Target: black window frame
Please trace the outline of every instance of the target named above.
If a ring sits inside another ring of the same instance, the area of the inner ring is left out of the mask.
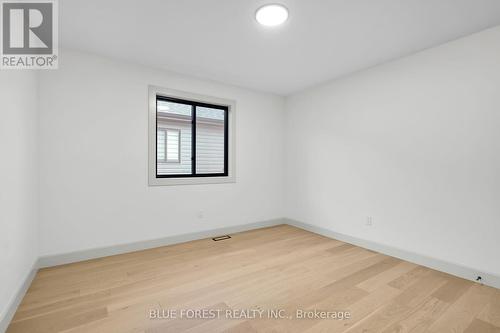
[[[219,105],[183,99],[165,96],[156,94],[155,131],[155,141],[156,153],[158,148],[158,100],[187,105],[191,106],[192,119],[191,120],[191,174],[182,174],[160,175],[158,173],[158,161],[157,152],[155,155],[155,174],[156,178],[192,178],[215,177],[229,177],[229,149],[228,145],[229,135],[229,106],[223,105]],[[196,128],[197,124],[196,119],[196,107],[203,107],[221,110],[224,110],[224,173],[196,173]],[[181,150],[179,150],[179,158],[180,156]]]

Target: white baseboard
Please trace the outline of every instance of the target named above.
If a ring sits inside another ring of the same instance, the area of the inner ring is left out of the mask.
[[[335,232],[331,230],[290,219],[285,219],[285,223],[323,236],[336,239],[342,241],[397,258],[440,271],[469,280],[475,281],[477,276],[481,276],[483,284],[500,289],[500,276],[490,273],[463,266],[458,264],[408,251],[403,249],[393,247],[379,243]]]
[[[25,295],[31,284],[38,270],[38,261],[35,261],[31,270],[24,280],[22,284],[10,301],[4,314],[0,319],[0,332],[2,333],[6,331],[17,309]]]
[[[148,249],[164,246],[223,235],[283,224],[286,224],[285,219],[276,219],[252,223],[197,232],[144,241],[86,250],[67,253],[55,255],[43,256],[39,258],[39,268],[49,267],[103,257],[120,254]]]

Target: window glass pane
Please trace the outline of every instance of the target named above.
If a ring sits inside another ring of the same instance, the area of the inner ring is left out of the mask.
[[[225,110],[202,107],[196,107],[196,174],[211,174],[224,173],[224,159],[225,149],[224,145],[225,137]]]
[[[191,141],[192,123],[192,106],[184,104],[161,100],[157,100],[157,153],[158,157],[157,164],[157,175],[191,174],[192,158],[192,145]],[[160,148],[163,147],[164,158],[160,160]],[[162,131],[165,138],[162,145],[160,135]]]

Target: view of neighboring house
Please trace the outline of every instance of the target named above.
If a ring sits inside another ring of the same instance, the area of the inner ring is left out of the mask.
[[[196,112],[196,174],[219,174],[224,172],[224,134],[225,114],[224,110],[189,105],[167,101],[158,100],[157,109],[157,175],[170,175],[191,174],[192,168],[192,132],[193,112]]]

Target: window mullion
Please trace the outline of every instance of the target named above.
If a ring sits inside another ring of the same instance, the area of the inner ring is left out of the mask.
[[[196,175],[196,106],[192,104],[192,133],[191,137],[192,143],[192,176]]]
[[[164,162],[168,162],[168,143],[167,138],[168,134],[168,130],[164,130]]]

